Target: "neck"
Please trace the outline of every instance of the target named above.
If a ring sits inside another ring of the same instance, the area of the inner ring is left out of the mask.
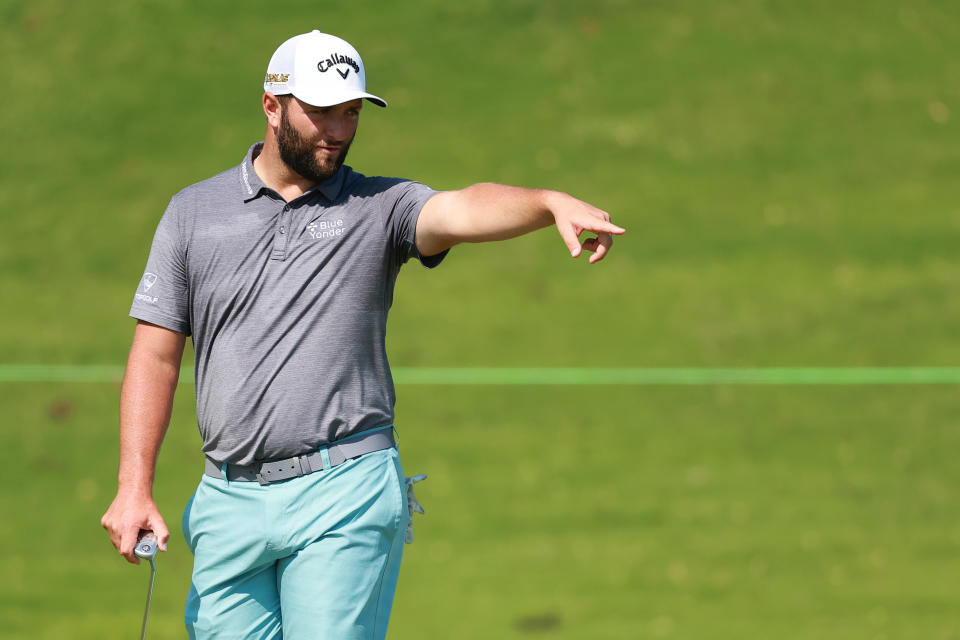
[[[277,141],[273,131],[268,127],[261,152],[253,161],[253,168],[265,185],[277,192],[284,200],[288,202],[302,195],[318,183],[305,178],[292,170],[283,161],[280,156]]]

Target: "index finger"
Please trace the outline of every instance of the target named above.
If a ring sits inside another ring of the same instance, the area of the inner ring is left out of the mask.
[[[140,564],[140,559],[134,554],[134,549],[139,537],[140,529],[139,525],[128,525],[122,529],[120,537],[120,543],[117,550],[126,558],[128,562],[135,564]]]
[[[603,233],[621,235],[625,233],[626,229],[618,226],[608,221],[593,217],[591,217],[586,220],[578,221],[579,225],[585,230],[591,231],[598,234]]]

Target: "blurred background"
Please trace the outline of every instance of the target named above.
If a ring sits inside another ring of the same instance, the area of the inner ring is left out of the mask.
[[[348,163],[363,173],[415,178],[441,190],[487,181],[564,189],[607,210],[628,232],[598,266],[572,260],[550,229],[501,244],[457,247],[436,272],[408,264],[399,279],[387,342],[394,367],[890,367],[958,365],[960,193],[960,6],[941,2],[486,0],[306,4],[301,2],[0,0],[0,47],[7,83],[0,116],[0,289],[3,299],[0,365],[102,365],[116,379],[125,360],[135,322],[127,316],[156,224],[172,193],[239,163],[251,142],[262,139],[261,82],[270,54],[287,37],[316,28],[347,38],[364,56],[370,90],[391,102],[388,110],[366,109]],[[397,414],[405,471],[431,476],[416,490],[428,513],[416,519],[416,543],[406,548],[390,638],[851,638],[960,638],[959,399],[955,385],[432,385],[399,381]],[[1,384],[0,638],[131,638],[139,631],[149,571],[117,557],[98,522],[116,490],[118,383],[58,381],[11,366]],[[182,383],[159,465],[155,496],[174,534],[159,567],[148,638],[180,638],[191,558],[176,525],[202,470],[190,382]]]

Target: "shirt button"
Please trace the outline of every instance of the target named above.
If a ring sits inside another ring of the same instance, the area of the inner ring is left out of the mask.
[[[281,226],[279,230],[280,234],[285,234],[285,227],[283,226]]]

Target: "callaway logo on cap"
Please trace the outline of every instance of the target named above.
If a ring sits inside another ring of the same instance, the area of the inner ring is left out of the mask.
[[[360,98],[365,98],[382,107],[387,107],[386,101],[365,91],[365,70],[361,59],[355,48],[341,38],[314,30],[310,33],[294,36],[283,43],[274,53],[269,63],[264,82],[264,91],[279,95],[291,94],[302,101],[315,106],[332,106]]]

